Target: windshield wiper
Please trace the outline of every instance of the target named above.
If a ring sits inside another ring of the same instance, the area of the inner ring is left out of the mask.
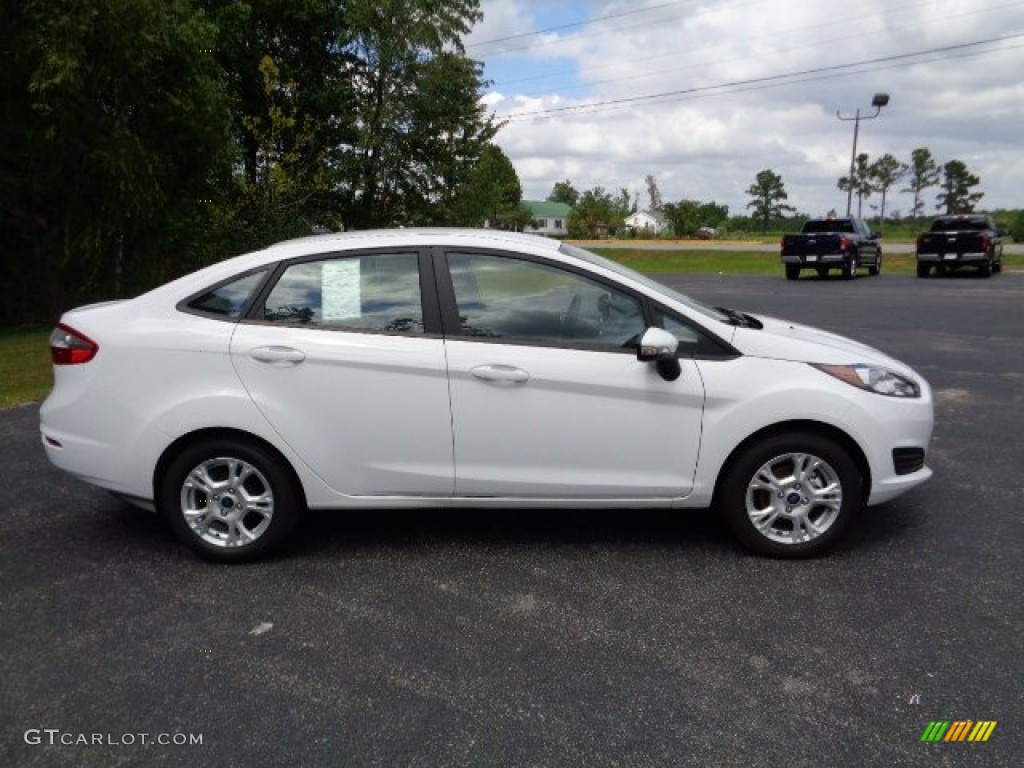
[[[763,328],[763,324],[753,316],[730,308],[718,306],[713,308],[726,316],[730,324],[741,327],[745,327],[757,329]]]

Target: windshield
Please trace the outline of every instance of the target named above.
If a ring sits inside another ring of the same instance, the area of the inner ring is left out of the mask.
[[[665,285],[619,263],[574,245],[562,243],[559,250],[563,253],[594,265],[600,266],[637,282],[705,316],[722,323],[730,323],[729,318],[723,313]]]

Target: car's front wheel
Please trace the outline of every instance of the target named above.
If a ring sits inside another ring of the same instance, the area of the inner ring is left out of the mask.
[[[742,544],[756,553],[777,557],[794,558],[816,555],[833,546],[849,526],[853,517],[862,508],[861,478],[856,464],[846,449],[830,438],[812,433],[795,432],[776,435],[749,446],[732,461],[719,488],[717,504],[727,523]]]
[[[302,504],[297,481],[279,459],[266,449],[254,443],[231,439],[214,439],[190,446],[174,457],[168,465],[159,492],[159,509],[179,539],[208,559],[229,562],[249,560],[266,555],[278,548],[297,522]]]
[[[857,275],[858,263],[857,257],[855,255],[851,255],[850,259],[844,266],[843,277],[849,281],[855,279]]]

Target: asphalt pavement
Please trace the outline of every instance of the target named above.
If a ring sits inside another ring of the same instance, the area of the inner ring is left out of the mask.
[[[37,405],[0,412],[0,766],[787,766],[1018,766],[1024,762],[1024,703],[1022,699],[1024,492],[1024,274],[933,279],[893,276],[787,281],[779,277],[670,276],[665,281],[707,302],[818,325],[870,343],[909,363],[930,380],[937,397],[937,425],[929,460],[936,477],[899,500],[865,512],[848,541],[830,556],[798,563],[761,559],[741,551],[711,512],[490,511],[310,514],[285,555],[261,564],[223,567],[202,562],[176,543],[159,520],[65,476],[46,463],[37,432]],[[921,742],[933,721],[996,721],[987,742]]]

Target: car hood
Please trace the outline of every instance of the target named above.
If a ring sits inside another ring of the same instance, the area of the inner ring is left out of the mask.
[[[744,355],[811,363],[844,364],[864,363],[881,365],[898,372],[913,373],[907,366],[872,347],[828,331],[771,317],[755,316],[764,328],[753,328],[737,327],[731,343]]]

